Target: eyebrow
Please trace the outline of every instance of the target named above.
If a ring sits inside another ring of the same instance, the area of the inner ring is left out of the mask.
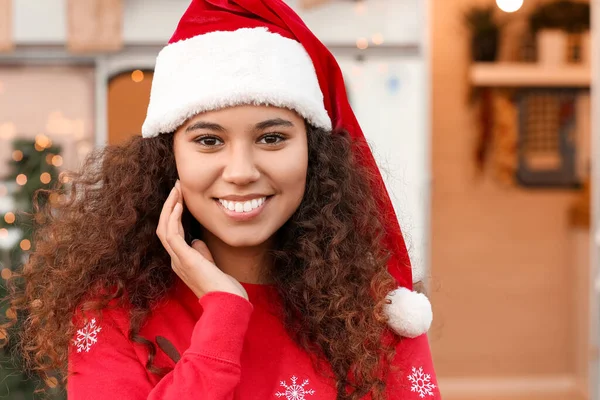
[[[294,127],[294,125],[291,121],[285,120],[281,118],[276,118],[272,119],[266,120],[256,124],[255,126],[255,130],[262,130],[277,126],[290,127]]]
[[[225,128],[218,124],[204,121],[199,121],[194,123],[186,128],[186,132],[190,132],[194,130],[205,129],[220,132],[225,132],[226,130]]]
[[[280,118],[274,118],[257,123],[252,130],[259,131],[278,126],[287,127],[294,127],[294,124],[290,121]],[[225,132],[226,130],[224,127],[218,124],[204,121],[199,121],[194,123],[186,128],[186,132],[190,132],[194,130],[205,129],[214,131],[219,132]]]

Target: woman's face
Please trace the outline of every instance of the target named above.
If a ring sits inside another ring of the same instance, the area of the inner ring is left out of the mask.
[[[174,136],[174,154],[185,204],[197,221],[217,239],[233,247],[251,247],[265,243],[291,216],[301,203],[305,189],[308,161],[307,136],[304,120],[294,112],[287,109],[263,106],[239,106],[203,113],[191,118],[177,130]]]

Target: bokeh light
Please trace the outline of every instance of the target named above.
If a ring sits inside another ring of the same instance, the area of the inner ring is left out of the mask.
[[[59,200],[59,194],[55,192],[54,192],[49,195],[49,200],[51,204],[57,204]]]
[[[367,48],[368,48],[368,40],[365,38],[359,38],[358,40],[357,38],[356,44],[357,48],[363,50]]]
[[[41,135],[37,135],[35,139],[35,143],[40,147],[46,149],[44,148],[49,148],[52,144],[52,143],[49,137],[43,134],[39,134]]]
[[[47,172],[45,172],[40,175],[40,180],[43,184],[47,184],[50,183],[51,179],[51,175]]]
[[[27,239],[25,239],[20,242],[20,248],[25,251],[26,251],[30,250],[31,246],[31,242]]]
[[[16,178],[16,183],[21,186],[25,185],[27,182],[27,176],[24,174],[18,174]]]
[[[510,13],[514,12],[520,9],[523,4],[523,0],[496,0],[497,5],[501,10],[505,12]]]
[[[5,222],[9,224],[13,224],[15,222],[16,218],[14,213],[12,212],[7,212],[4,217]]]
[[[375,45],[379,45],[383,44],[384,40],[383,35],[379,33],[377,33],[372,36],[372,41]]]
[[[17,317],[16,313],[15,312],[12,308],[8,308],[5,315],[10,319],[16,319]]]
[[[12,276],[12,272],[9,268],[5,268],[1,271],[0,275],[3,279],[7,280],[11,278]]]
[[[52,165],[56,166],[57,167],[61,166],[63,164],[63,160],[62,156],[58,155],[56,155],[52,157]]]
[[[138,83],[144,80],[144,75],[143,71],[140,70],[136,70],[132,72],[131,77],[131,78],[134,82]]]

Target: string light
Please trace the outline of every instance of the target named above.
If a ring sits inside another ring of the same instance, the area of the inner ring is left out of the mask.
[[[379,45],[383,44],[384,40],[383,36],[381,33],[377,33],[372,36],[372,41],[375,45],[379,46]]]
[[[41,152],[45,150],[45,148],[41,146],[36,142],[34,145],[35,150],[38,150],[36,151]]]
[[[144,80],[144,75],[143,71],[140,70],[136,70],[132,72],[131,77],[131,78],[134,82],[138,83]]]
[[[3,279],[8,280],[12,277],[12,271],[8,268],[3,268],[0,274]]]
[[[25,239],[20,242],[20,248],[25,251],[26,251],[30,250],[31,246],[31,242],[27,239]]]
[[[505,12],[510,13],[514,12],[520,9],[523,4],[523,0],[496,0],[496,4],[501,10]]]
[[[52,157],[55,155],[51,153],[48,153],[45,158],[45,160],[48,165],[52,165]]]
[[[22,151],[18,150],[14,150],[16,151],[13,151],[12,156],[13,160],[19,162],[17,161],[21,161],[23,159],[23,155]]]
[[[61,166],[63,164],[63,160],[62,156],[58,155],[56,155],[52,157],[52,165],[56,166],[57,167]]]
[[[4,217],[5,222],[8,224],[12,224],[15,222],[16,218],[14,213],[12,212],[7,212]]]
[[[357,48],[363,50],[368,48],[368,40],[365,38],[359,38],[358,40],[357,38],[356,44]]]
[[[50,183],[51,179],[51,175],[47,172],[45,172],[40,175],[40,180],[43,184],[47,184]]]
[[[0,231],[0,238],[3,239],[7,237],[8,237],[8,230],[5,228],[1,228]]]
[[[24,186],[27,182],[27,176],[24,174],[19,174],[16,178],[16,183],[21,186]]]
[[[12,308],[8,308],[6,311],[6,316],[10,319],[16,319],[17,317],[16,313],[15,312]]]
[[[51,147],[52,143],[49,137],[43,134],[39,134],[41,135],[37,135],[35,139],[35,143],[40,147],[45,149]]]
[[[58,193],[54,192],[55,193],[51,193],[49,197],[49,201],[53,204],[54,204],[58,203],[59,199],[59,197]]]

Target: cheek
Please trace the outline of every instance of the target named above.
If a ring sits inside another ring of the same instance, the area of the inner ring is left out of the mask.
[[[272,165],[272,173],[278,185],[286,195],[289,200],[299,203],[303,196],[305,190],[308,162],[306,152],[299,152],[296,154],[287,156]]]
[[[205,162],[197,153],[183,151],[176,154],[176,165],[179,178],[184,194],[186,200],[190,200],[206,191],[214,180],[213,173],[210,167],[210,163]]]

